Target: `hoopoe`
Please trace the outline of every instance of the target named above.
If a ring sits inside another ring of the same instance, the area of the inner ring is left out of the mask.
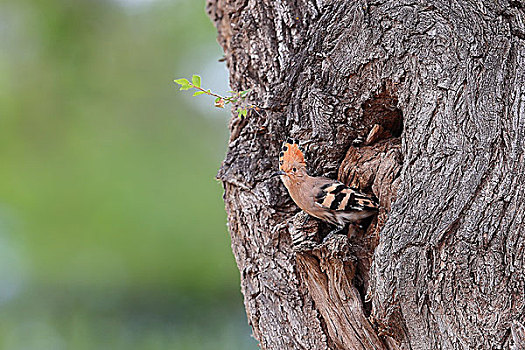
[[[324,177],[313,177],[308,175],[303,151],[296,140],[288,139],[283,145],[279,157],[279,170],[271,176],[279,175],[294,202],[304,211],[310,215],[336,226],[328,235],[325,240],[343,229],[347,223],[355,223],[362,219],[368,218],[378,212],[378,203],[376,199],[361,193],[355,189],[347,186],[339,181]]]

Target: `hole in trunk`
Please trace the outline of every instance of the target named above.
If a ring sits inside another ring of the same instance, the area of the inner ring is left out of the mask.
[[[377,124],[387,133],[381,139],[392,137],[398,137],[401,135],[403,128],[403,118],[402,111],[397,106],[398,102],[396,85],[389,81],[383,83],[380,91],[375,95],[362,104],[363,114],[363,124],[372,127]]]

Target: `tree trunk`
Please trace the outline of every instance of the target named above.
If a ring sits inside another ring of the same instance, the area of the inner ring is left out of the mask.
[[[525,240],[525,1],[447,1],[281,0],[208,0],[208,12],[215,24],[230,73],[230,84],[234,90],[252,89],[251,102],[261,108],[244,119],[232,117],[229,150],[217,177],[222,181],[233,251],[240,271],[246,311],[255,336],[263,349],[517,349],[524,338],[525,285],[524,266]],[[333,177],[374,193],[380,200],[381,212],[367,230],[350,236],[339,235],[324,244],[319,243],[330,227],[312,218],[305,220],[278,178],[269,178],[278,167],[278,155],[282,140],[290,136],[303,141],[310,175]]]

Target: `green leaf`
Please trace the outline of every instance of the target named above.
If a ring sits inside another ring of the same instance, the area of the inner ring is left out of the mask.
[[[194,96],[196,96],[201,95],[206,93],[203,91],[196,91],[193,95]]]
[[[218,97],[215,99],[216,104],[218,102],[220,102],[218,101],[222,98]]]
[[[192,88],[192,86],[190,85],[182,85],[179,90],[188,90]]]
[[[239,108],[237,111],[238,115],[239,118],[246,117],[247,115],[247,109],[243,108]]]
[[[190,83],[187,79],[183,78],[179,79],[175,79],[174,82],[180,85],[186,86],[184,85],[189,85]]]
[[[201,85],[201,77],[198,75],[193,75],[192,77],[192,81],[193,85],[197,86],[198,87],[202,86]]]

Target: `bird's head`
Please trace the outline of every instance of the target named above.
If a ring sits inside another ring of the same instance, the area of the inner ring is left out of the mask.
[[[306,165],[303,151],[299,145],[297,140],[289,139],[283,143],[282,149],[279,155],[279,171],[273,174],[273,176],[281,175],[284,181],[286,177],[291,180],[298,179],[306,175]]]

